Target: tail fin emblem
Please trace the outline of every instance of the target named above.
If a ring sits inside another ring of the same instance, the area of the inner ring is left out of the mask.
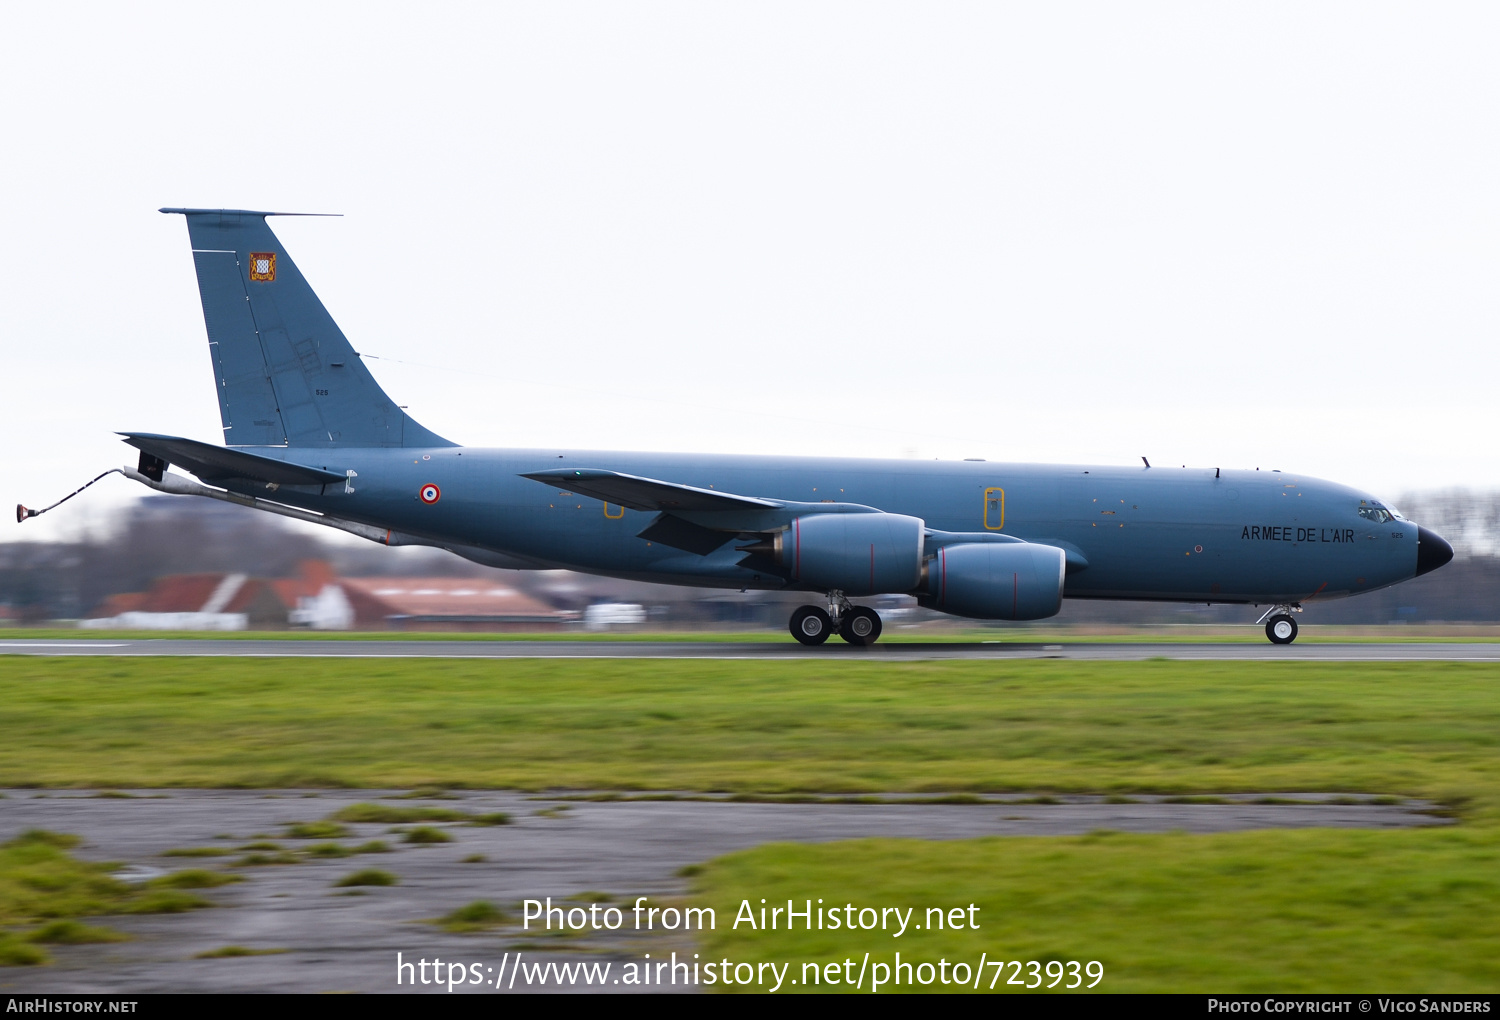
[[[249,254],[250,266],[249,279],[255,282],[271,282],[275,280],[276,274],[276,253],[259,253],[253,252]]]

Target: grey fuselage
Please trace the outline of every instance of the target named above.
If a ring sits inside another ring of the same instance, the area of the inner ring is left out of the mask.
[[[998,535],[1067,549],[1066,597],[1227,603],[1290,604],[1362,593],[1409,579],[1418,573],[1418,527],[1398,517],[1382,523],[1360,514],[1361,507],[1384,505],[1356,489],[1281,471],[1061,466],[972,462],[767,457],[445,447],[425,449],[255,449],[261,455],[350,475],[348,485],[300,486],[229,485],[236,491],[418,537],[433,545],[486,550],[495,565],[573,570],[652,582],[746,589],[797,588],[783,578],[738,565],[745,555],[733,540],[704,556],[637,537],[658,515],[611,505],[521,475],[557,469],[600,468],[735,494],[806,503],[852,503],[919,518],[934,531]],[[436,486],[437,500],[423,501],[426,486]]]

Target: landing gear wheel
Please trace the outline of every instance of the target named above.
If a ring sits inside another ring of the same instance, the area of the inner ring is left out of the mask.
[[[793,612],[789,624],[790,633],[801,643],[810,646],[822,644],[831,634],[833,629],[831,619],[825,611],[815,606],[802,606]]]
[[[843,614],[840,622],[839,633],[842,639],[852,645],[868,646],[874,644],[880,636],[882,629],[882,624],[879,616],[875,611],[866,607],[854,607]]]
[[[1296,639],[1298,632],[1298,625],[1290,615],[1278,614],[1268,620],[1265,628],[1267,636],[1272,643],[1284,645],[1290,644]]]

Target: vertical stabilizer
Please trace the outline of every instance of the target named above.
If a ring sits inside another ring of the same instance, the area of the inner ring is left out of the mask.
[[[225,440],[227,446],[348,447],[424,447],[453,445],[410,419],[379,387],[264,219],[273,213],[235,210],[163,209],[165,213],[183,214],[187,220],[218,392]]]

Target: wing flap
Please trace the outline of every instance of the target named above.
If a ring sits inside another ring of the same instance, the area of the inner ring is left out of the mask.
[[[662,513],[657,516],[647,528],[638,533],[637,537],[699,555],[707,555],[715,551],[733,538],[735,533],[711,529],[685,520],[672,514]]]

